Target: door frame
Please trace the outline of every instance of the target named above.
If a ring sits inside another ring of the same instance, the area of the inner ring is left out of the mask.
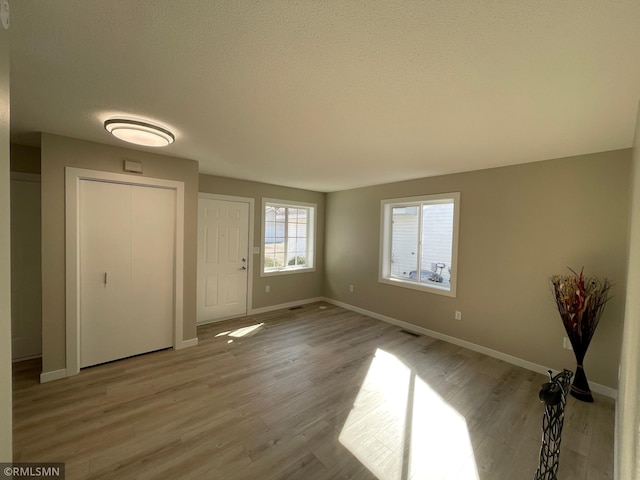
[[[252,296],[253,274],[254,257],[255,253],[254,240],[254,215],[255,199],[250,197],[231,196],[227,195],[199,192],[198,198],[241,203],[246,203],[249,205],[248,232],[248,256],[249,262],[247,274],[247,292],[246,305],[247,309],[246,314],[252,311]],[[225,319],[218,320],[199,323],[196,325],[203,325],[220,321],[224,321]],[[200,225],[197,226],[199,231]],[[197,247],[199,252],[199,244]],[[197,264],[197,269],[200,267]]]
[[[80,286],[79,211],[80,201],[79,197],[81,181],[97,181],[147,187],[165,188],[176,191],[174,274],[174,307],[173,348],[178,350],[183,342],[183,298],[184,264],[184,182],[101,171],[69,167],[65,167],[65,224],[66,282],[66,376],[77,375],[80,370]]]

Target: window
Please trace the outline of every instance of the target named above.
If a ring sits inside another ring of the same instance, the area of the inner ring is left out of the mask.
[[[386,200],[382,200],[381,226],[381,247],[380,282],[456,297],[456,282],[459,204],[460,194],[456,192],[444,194]]]
[[[315,218],[316,205],[296,202],[295,203],[269,199],[263,199],[263,225],[262,276],[268,275],[306,271],[311,271],[315,270],[314,253]]]

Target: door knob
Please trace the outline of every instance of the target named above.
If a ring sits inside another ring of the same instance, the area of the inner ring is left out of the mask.
[[[243,270],[247,270],[247,267],[243,265],[241,268]]]

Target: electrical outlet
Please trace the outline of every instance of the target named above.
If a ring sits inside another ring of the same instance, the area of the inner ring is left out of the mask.
[[[563,339],[563,348],[565,349],[572,350],[572,346],[570,341],[568,337],[565,336]]]
[[[457,320],[461,320],[462,316],[461,311],[455,311],[455,319]]]
[[[352,293],[354,292],[354,287],[353,285],[349,285],[349,292]]]
[[[266,286],[265,287],[265,291],[266,293],[270,293],[270,286],[268,285]]]

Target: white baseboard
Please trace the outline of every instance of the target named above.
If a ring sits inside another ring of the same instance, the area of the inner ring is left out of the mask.
[[[32,355],[20,357],[12,358],[12,363],[22,362],[23,361],[30,360],[38,358],[40,358],[43,356],[40,354],[35,354],[37,355]]]
[[[243,316],[239,317],[231,316],[233,317],[225,317],[218,319],[213,319],[202,321],[200,321],[196,323],[196,327],[208,325],[225,321],[230,319],[237,318],[243,318],[241,317]]]
[[[229,320],[242,318],[247,316],[248,314],[247,312],[246,314],[234,315],[227,316],[219,318],[203,320],[201,321],[197,321],[196,326],[202,326],[223,322]]]
[[[249,314],[253,315],[258,314],[265,313],[277,310],[289,308],[303,305],[316,302],[324,301],[326,299],[323,297],[316,297],[314,298],[306,299],[275,305],[254,309],[250,310]]]
[[[56,380],[68,377],[66,368],[47,372],[42,372],[40,376],[40,383],[45,383]],[[197,346],[198,344],[198,338],[180,341],[174,350],[179,350],[190,347]]]
[[[47,372],[42,372],[40,376],[40,383],[45,383],[67,377],[67,372],[66,368]]]
[[[529,370],[546,375],[550,368],[501,352],[454,337],[421,327],[370,311],[342,302],[328,298],[324,298],[323,300],[334,305],[398,326],[407,330],[416,332],[466,348]],[[594,382],[588,382],[592,391],[614,399],[617,399],[617,390]]]
[[[186,348],[193,347],[198,345],[198,338],[197,337],[187,340],[183,340],[180,342],[175,346],[175,350],[180,350]]]

